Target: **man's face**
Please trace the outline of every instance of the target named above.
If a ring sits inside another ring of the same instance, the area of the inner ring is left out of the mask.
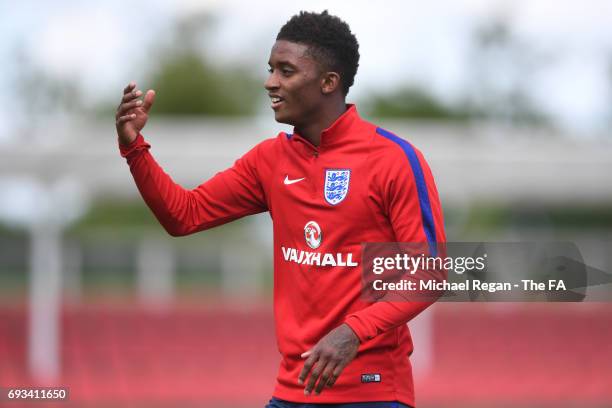
[[[272,101],[271,106],[275,113],[275,120],[279,122],[299,126],[315,118],[317,113],[322,107],[323,95],[321,87],[322,81],[322,71],[318,63],[307,53],[309,46],[279,39],[272,48],[269,63],[269,70],[270,74],[264,85]]]

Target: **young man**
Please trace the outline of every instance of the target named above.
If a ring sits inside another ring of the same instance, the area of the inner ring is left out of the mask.
[[[423,242],[431,245],[445,240],[441,207],[432,175],[421,153],[403,139],[360,118],[354,105],[346,105],[345,99],[358,67],[358,43],[346,23],[327,13],[300,12],[282,27],[271,50],[269,76],[265,84],[276,120],[294,126],[293,133],[280,133],[277,137],[263,141],[235,162],[233,167],[219,173],[193,190],[187,190],[174,183],[155,161],[140,131],[146,123],[156,94],[149,90],[140,101],[141,92],[133,82],[126,87],[115,119],[122,156],[126,158],[140,193],[159,221],[172,236],[181,236],[197,232],[252,214],[269,211],[273,220],[274,238],[274,308],[279,350],[282,356],[276,386],[269,407],[316,406],[320,404],[340,404],[344,407],[383,407],[415,405],[411,366],[408,358],[413,349],[407,322],[427,307],[431,302],[366,302],[361,297],[361,244],[365,242]]]

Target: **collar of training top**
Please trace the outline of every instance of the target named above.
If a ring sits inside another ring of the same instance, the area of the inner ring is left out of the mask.
[[[341,115],[326,129],[321,132],[321,142],[319,147],[328,147],[341,141],[352,134],[351,128],[362,121],[354,104],[346,104],[347,110]],[[294,134],[299,135],[295,130],[294,128]]]

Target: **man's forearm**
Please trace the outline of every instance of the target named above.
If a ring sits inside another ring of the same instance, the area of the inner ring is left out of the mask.
[[[266,211],[259,183],[249,171],[249,167],[243,159],[238,160],[234,166],[217,174],[193,190],[186,189],[174,182],[170,176],[162,169],[149,152],[150,145],[144,140],[143,136],[139,134],[135,141],[128,145],[119,145],[121,155],[126,158],[137,186],[143,198],[156,217],[169,234],[173,236],[182,236],[223,224],[246,215]]]
[[[433,301],[423,302],[400,302],[402,301],[394,302],[381,301],[371,305],[366,308],[351,314],[345,319],[345,323],[351,327],[362,343],[372,339],[380,334],[399,326],[405,324],[411,320],[432,304],[435,303]]]
[[[144,139],[142,135],[138,135],[137,139],[129,145],[119,145],[121,154],[126,159],[138,189],[141,195],[158,220],[170,235],[175,236],[187,235],[197,227],[191,223],[187,212],[182,209],[189,207],[189,191],[174,182],[169,175],[165,173],[149,152],[150,145]]]

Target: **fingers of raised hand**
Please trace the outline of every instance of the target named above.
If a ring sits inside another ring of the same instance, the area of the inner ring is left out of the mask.
[[[126,114],[128,115],[121,116],[117,118],[116,123],[118,125],[127,122],[136,118],[136,115],[134,114]]]
[[[136,86],[136,83],[133,81],[131,81],[124,89],[124,94],[131,92]]]
[[[148,90],[145,95],[144,98],[143,104],[143,108],[147,114],[150,110],[154,102],[156,94],[154,90]]]
[[[124,93],[124,94],[121,101],[122,104],[130,101],[141,96],[142,95],[142,91],[140,90],[133,90],[133,91],[126,93]]]
[[[122,116],[124,115],[131,110],[138,107],[142,106],[143,102],[140,100],[137,100],[129,102],[125,103],[122,103],[119,107],[117,111],[117,116]]]

